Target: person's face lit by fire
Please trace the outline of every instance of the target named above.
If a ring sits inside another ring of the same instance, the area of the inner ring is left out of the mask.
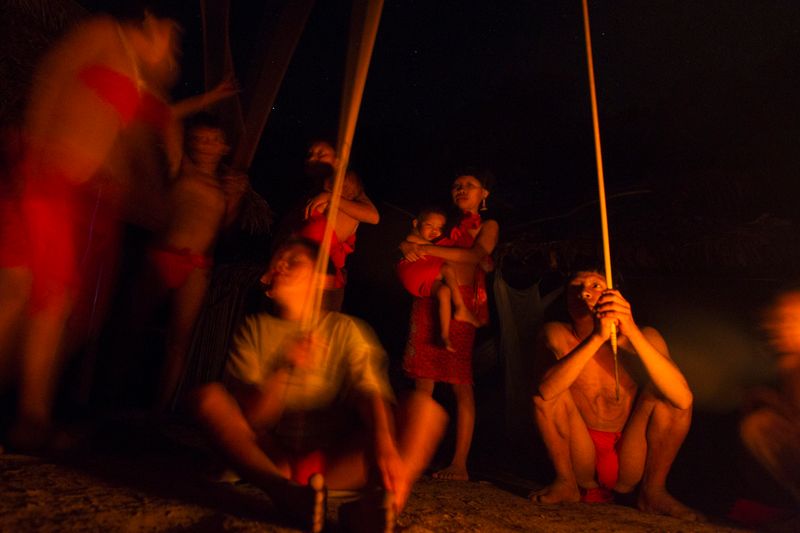
[[[771,344],[778,353],[786,355],[791,354],[800,354],[800,291],[786,293],[780,296],[772,307],[766,313],[763,326],[767,333]]]
[[[306,155],[304,167],[307,174],[312,177],[317,178],[325,178],[332,175],[337,160],[335,150],[329,143],[320,141],[312,144],[309,149]]]
[[[312,251],[300,244],[293,244],[279,250],[274,257],[267,272],[262,276],[261,281],[267,286],[266,295],[280,305],[295,304],[304,302],[308,292],[312,287],[312,281],[315,262]]]
[[[444,215],[439,213],[429,213],[420,220],[414,219],[413,224],[414,228],[422,238],[428,241],[433,241],[441,236],[446,222],[446,219]]]
[[[204,126],[199,126],[192,129],[188,134],[188,144],[189,156],[195,163],[202,164],[217,164],[225,154],[227,154],[229,147],[226,142],[224,134],[220,129]]]
[[[306,158],[306,162],[317,163],[324,163],[333,166],[336,160],[336,156],[334,148],[329,144],[325,142],[317,142],[312,144],[308,151]]]
[[[576,320],[591,315],[598,300],[607,287],[606,281],[604,276],[595,272],[578,272],[571,280],[567,287],[566,293],[567,309],[570,317]]]
[[[466,212],[477,213],[484,199],[488,197],[489,191],[484,188],[481,183],[475,176],[467,175],[463,176],[459,176],[453,183],[451,191],[453,202],[462,212]]]

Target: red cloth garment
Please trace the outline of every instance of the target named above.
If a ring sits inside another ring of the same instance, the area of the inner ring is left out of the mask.
[[[445,263],[444,259],[432,256],[426,256],[421,259],[412,262],[405,259],[401,259],[397,266],[397,274],[403,285],[412,295],[419,297],[427,297],[431,296],[432,286],[437,279],[441,277],[441,267]],[[438,246],[453,246],[453,240],[444,237],[435,243]]]
[[[288,455],[288,460],[291,472],[291,480],[302,485],[307,485],[311,476],[318,473],[324,476],[326,473],[327,457],[322,450],[317,450],[303,454],[297,453]]]
[[[439,325],[438,303],[434,297],[416,298],[412,305],[408,338],[402,367],[411,379],[428,379],[456,384],[472,384],[472,351],[475,335],[475,327],[465,322],[451,320],[450,331],[450,339],[455,351],[451,352],[441,346]],[[476,266],[475,286],[459,286],[465,303],[481,322],[488,322],[488,305],[485,287],[485,272]],[[466,214],[451,231],[448,240],[453,246],[468,248],[473,245],[475,238],[469,231],[480,227],[481,221],[479,214]]]
[[[149,250],[150,259],[164,284],[168,288],[173,289],[181,287],[186,281],[193,270],[198,269],[210,269],[213,265],[213,260],[209,257],[203,254],[193,253],[189,248],[177,249],[170,247],[165,247],[161,248],[154,248]]]
[[[450,351],[441,346],[439,325],[438,304],[436,298],[415,298],[412,306],[409,333],[403,363],[404,370],[411,379],[426,379],[455,384],[472,384],[472,351],[476,328],[466,322],[452,321],[450,327],[450,340],[455,351]],[[465,303],[471,310],[475,311],[475,293],[472,286],[459,286]]]
[[[414,262],[403,259],[397,264],[397,272],[398,276],[406,290],[416,297],[430,297],[433,283],[441,276],[441,268],[445,261],[440,258],[431,256],[427,256]]]
[[[609,432],[591,429],[588,430],[595,447],[595,460],[597,481],[601,488],[613,490],[617,483],[619,471],[619,459],[617,445],[621,437],[621,432]]]
[[[125,126],[129,124],[136,119],[159,130],[164,130],[169,120],[171,112],[168,105],[149,92],[140,90],[130,78],[103,65],[90,65],[80,71],[78,77],[87,87],[91,89],[103,100],[109,104],[116,110]]]
[[[344,268],[347,256],[353,252],[355,248],[356,237],[355,233],[343,241],[340,240],[334,230],[331,237],[329,255],[331,263],[335,266],[336,270],[333,289],[343,288],[346,283],[346,277]],[[319,211],[315,211],[298,232],[298,236],[304,237],[312,240],[318,243],[322,243],[327,222],[327,215]]]

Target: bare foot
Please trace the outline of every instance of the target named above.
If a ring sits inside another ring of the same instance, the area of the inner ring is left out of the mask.
[[[469,477],[468,473],[465,467],[452,464],[451,465],[432,474],[432,478],[443,480],[468,481]]]
[[[454,311],[453,318],[455,320],[468,323],[476,327],[480,327],[482,324],[467,306],[457,306]]]
[[[529,498],[533,504],[555,504],[565,502],[574,503],[579,502],[581,497],[577,484],[567,482],[562,480],[556,479],[552,484],[544,488],[529,494]]]
[[[647,513],[665,515],[691,521],[705,522],[706,518],[700,513],[681,503],[672,496],[663,488],[656,490],[646,491],[642,489],[639,494],[637,504],[638,508],[642,511]]]
[[[319,533],[323,530],[325,522],[327,499],[327,490],[324,483],[324,477],[320,474],[314,474],[309,479],[308,485],[301,485],[291,482],[277,490],[270,493],[270,497],[274,500],[279,511],[286,514],[288,518],[293,520],[303,529],[312,533]]]
[[[384,490],[368,494],[353,502],[342,503],[339,508],[339,525],[345,531],[352,533],[392,533],[395,528],[397,517],[395,500],[392,493]]]

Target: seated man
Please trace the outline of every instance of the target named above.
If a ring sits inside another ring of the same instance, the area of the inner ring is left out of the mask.
[[[393,400],[386,374],[387,356],[367,325],[340,313],[324,312],[310,333],[300,330],[312,284],[318,247],[312,240],[292,239],[277,251],[263,280],[276,312],[247,317],[234,339],[227,368],[226,384],[216,383],[203,386],[195,395],[196,414],[210,437],[240,475],[266,491],[280,510],[313,531],[320,531],[324,523],[325,488],[352,490],[371,486],[384,489],[363,500],[364,505],[356,509],[343,506],[364,530],[393,530],[395,514],[402,510],[412,485],[427,464],[441,438],[446,421],[444,410],[429,398],[414,395],[400,405],[396,427],[389,406]],[[346,513],[340,508],[342,522]]]
[[[664,339],[655,329],[647,327],[640,329],[633,319],[630,305],[617,290],[608,290],[604,275],[596,269],[575,272],[569,279],[565,293],[570,323],[552,322],[544,324],[537,355],[545,366],[533,396],[534,416],[556,473],[554,483],[530,495],[532,502],[547,504],[578,501],[607,502],[612,500],[612,492],[630,494],[641,481],[636,504],[642,511],[698,520],[700,515],[677,501],[665,489],[666,476],[690,426],[693,396],[682,373],[671,359]],[[614,323],[618,332],[619,395],[616,399],[613,354],[609,341]]]

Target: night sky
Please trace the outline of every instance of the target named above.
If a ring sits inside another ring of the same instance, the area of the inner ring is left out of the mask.
[[[596,196],[596,180],[580,2],[465,3],[461,2],[389,1],[385,6],[354,144],[352,165],[363,172],[371,196],[411,210],[420,203],[442,198],[455,169],[467,163],[492,168],[498,180],[494,206],[507,209],[511,223],[559,214]],[[800,109],[795,98],[800,72],[796,55],[800,45],[800,6],[795,2],[613,2],[590,2],[606,180],[609,194],[641,187],[661,189],[683,188],[704,198],[697,204],[741,203],[733,207],[741,217],[754,217],[767,209],[787,216],[795,213],[791,193],[797,190]],[[288,181],[297,174],[306,138],[336,130],[349,2],[319,2],[312,12],[268,124],[253,173],[254,182],[269,198],[291,193]]]
[[[385,4],[353,146],[351,164],[364,178],[369,195],[378,203],[413,212],[425,203],[447,203],[448,185],[458,167],[477,165],[491,169],[498,180],[490,202],[507,230],[536,227],[524,223],[563,215],[581,206],[599,229],[595,205],[597,186],[580,1],[486,2],[388,0]],[[800,4],[792,0],[721,0],[704,2],[600,0],[589,2],[612,238],[624,238],[630,226],[641,227],[649,217],[665,226],[696,218],[721,227],[747,225],[765,213],[796,221],[797,178],[800,174],[800,108],[795,97],[800,80]],[[350,1],[320,1],[314,7],[286,75],[250,172],[254,185],[280,214],[302,194],[301,163],[308,139],[320,136],[336,137],[349,19]],[[247,75],[251,59],[264,50],[257,37],[263,7],[234,1],[232,9],[232,47],[245,101],[248,97]],[[201,90],[200,21],[197,2],[183,2],[179,16],[184,27],[183,79],[175,91],[177,98]],[[616,200],[617,193],[636,193]],[[570,237],[557,232],[548,238]]]

